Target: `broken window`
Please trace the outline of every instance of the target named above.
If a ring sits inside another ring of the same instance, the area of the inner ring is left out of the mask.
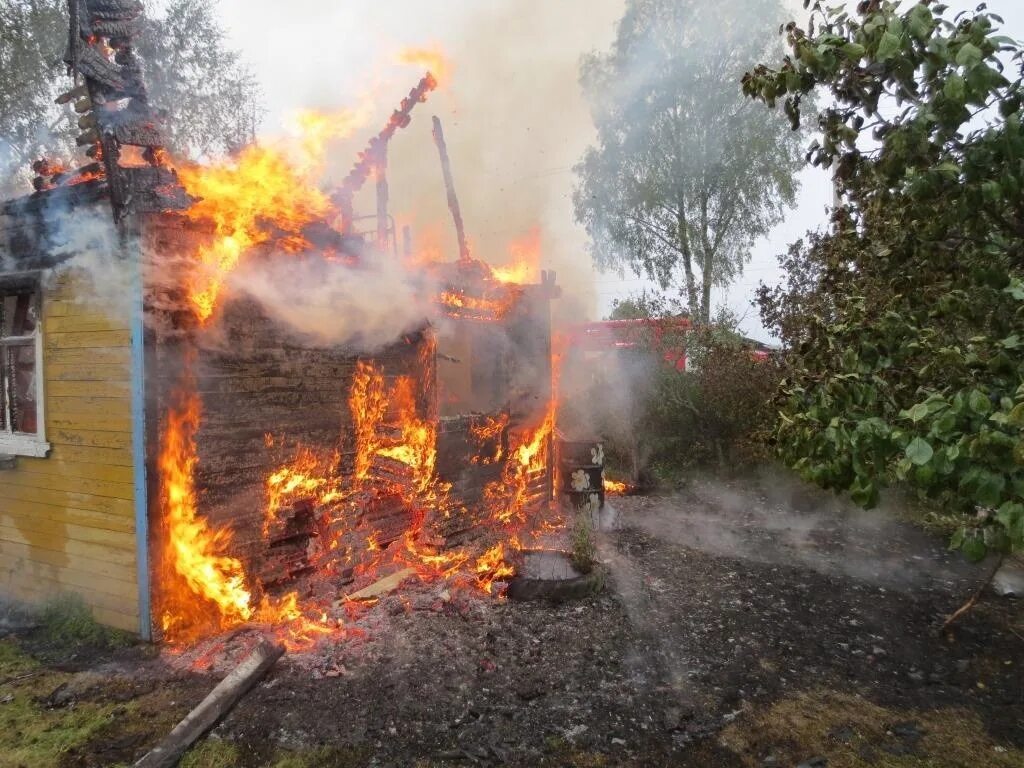
[[[39,323],[40,307],[38,279],[30,278],[0,278],[0,453],[37,456],[45,455],[47,448],[42,430],[41,385],[41,343]]]

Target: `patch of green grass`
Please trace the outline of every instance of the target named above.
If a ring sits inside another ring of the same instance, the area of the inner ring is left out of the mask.
[[[574,568],[582,574],[590,573],[594,565],[596,553],[596,547],[594,539],[594,532],[589,513],[585,512],[576,515],[572,529],[572,542],[571,561]]]
[[[722,732],[721,743],[738,755],[745,766],[759,768],[768,754],[775,755],[778,765],[795,765],[812,756],[826,756],[829,768],[940,768],[979,765],[988,768],[1020,768],[1024,763],[1024,751],[994,742],[975,713],[962,709],[906,710],[881,707],[857,696],[830,691],[818,691],[797,694],[740,718]],[[902,723],[911,723],[921,737],[910,742],[902,741],[892,730]]]
[[[558,735],[550,735],[544,740],[545,754],[541,761],[540,766],[557,766],[561,768],[606,768],[614,764],[609,762],[609,757],[598,753],[592,753],[580,749],[570,741]]]
[[[51,599],[43,605],[40,615],[44,634],[54,643],[65,645],[86,645],[98,648],[116,648],[128,646],[133,642],[133,637],[128,633],[103,626],[94,619],[91,612],[80,596],[72,594],[66,594]]]
[[[341,748],[329,747],[322,747],[309,750],[296,751],[290,750],[276,750],[270,761],[266,763],[267,768],[362,768],[368,764],[370,755],[366,748],[354,747]],[[233,742],[216,739],[206,739],[191,749],[181,761],[180,768],[236,768],[244,763],[241,752]]]
[[[20,651],[17,645],[12,640],[1,640],[0,645],[0,682],[29,672],[38,668],[39,664],[29,656]]]
[[[179,764],[180,768],[233,768],[240,764],[240,753],[237,747],[233,743],[222,740],[207,739],[191,749],[183,758]]]
[[[13,642],[3,641],[0,645],[0,682],[31,672],[39,672],[30,678],[8,682],[0,686],[0,699],[13,696],[11,700],[0,705],[0,768],[49,768],[58,766],[62,755],[71,749],[86,742],[95,733],[112,722],[118,706],[81,702],[72,707],[50,710],[43,708],[38,699],[71,679],[72,675],[40,669],[38,663],[18,650]]]
[[[92,672],[70,673],[50,669],[19,649],[16,641],[0,640],[0,710],[0,768],[69,768],[84,765],[127,765],[138,746],[153,743],[168,732],[182,715],[186,705],[173,702],[180,699],[180,688],[172,684],[143,689],[133,698],[134,686],[124,677],[109,677]],[[47,699],[62,686],[67,700],[49,709]]]

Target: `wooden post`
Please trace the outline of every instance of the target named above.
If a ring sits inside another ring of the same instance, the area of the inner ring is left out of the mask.
[[[433,137],[439,152],[449,208],[455,225],[458,243],[460,260],[465,261],[469,260],[470,256],[465,234],[464,225],[458,200],[455,190],[450,163],[441,123],[438,117],[433,116]]]
[[[387,155],[388,147],[387,142],[379,141],[375,149],[376,159],[375,165],[376,187],[377,246],[379,252],[384,253],[388,250],[389,228],[388,212],[389,192],[387,177]]]
[[[403,256],[407,259],[411,257],[413,249],[412,240],[412,233],[409,225],[404,225],[402,228],[402,241],[403,245],[402,248]]]

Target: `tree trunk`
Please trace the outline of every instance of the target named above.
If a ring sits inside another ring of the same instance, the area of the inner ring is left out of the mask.
[[[701,270],[702,274],[702,291],[700,307],[700,321],[706,325],[710,323],[711,305],[711,288],[712,284],[715,250],[712,246],[709,236],[708,201],[708,195],[706,191],[702,199],[700,224],[701,228],[700,233],[702,248]]]
[[[712,266],[712,258],[708,256],[703,260],[702,271],[702,287],[700,307],[700,321],[705,325],[710,323],[711,309]]]
[[[699,306],[694,306],[699,299],[692,261],[692,255],[683,207],[684,203],[680,201],[677,221],[679,242],[686,284],[686,291],[689,310],[694,313],[699,313]]]

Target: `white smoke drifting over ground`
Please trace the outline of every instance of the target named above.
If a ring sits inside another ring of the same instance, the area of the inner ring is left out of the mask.
[[[612,502],[624,510],[623,523],[639,528],[647,534],[714,555],[783,566],[803,566],[820,573],[845,576],[886,589],[912,591],[932,583],[954,584],[975,569],[957,553],[947,553],[943,540],[899,519],[906,505],[895,493],[885,498],[876,510],[862,510],[847,500],[804,483],[788,471],[774,466],[727,481],[704,476],[694,480],[685,490],[672,497],[645,499],[620,499]]]

